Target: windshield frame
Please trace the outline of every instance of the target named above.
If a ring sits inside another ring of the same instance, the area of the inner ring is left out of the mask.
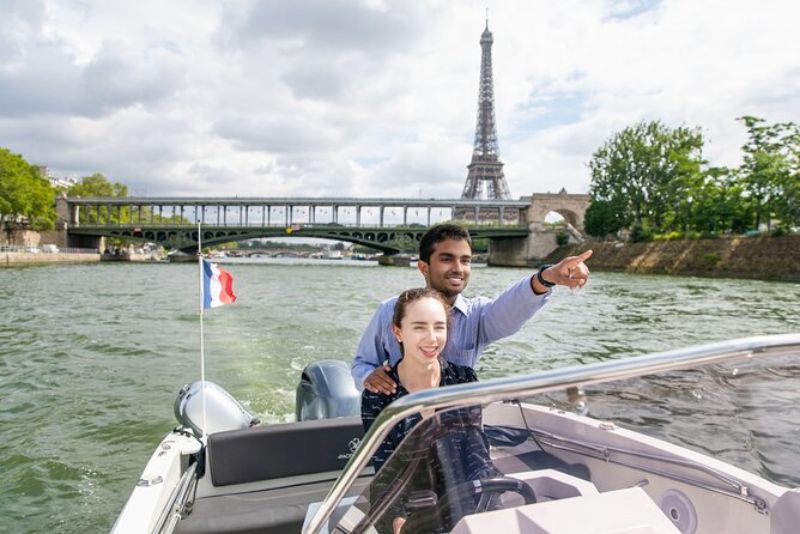
[[[781,334],[775,335],[748,337],[639,356],[555,369],[527,375],[519,375],[425,390],[399,398],[382,411],[362,440],[361,446],[351,458],[314,515],[304,528],[303,533],[315,533],[319,531],[370,460],[392,428],[405,417],[419,412],[423,421],[433,417],[433,410],[464,407],[531,396],[565,389],[637,377],[669,371],[774,354],[800,354],[800,334]]]

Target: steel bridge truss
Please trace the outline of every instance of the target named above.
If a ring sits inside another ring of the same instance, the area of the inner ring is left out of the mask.
[[[294,224],[288,227],[259,227],[239,228],[215,226],[202,226],[202,245],[207,246],[214,246],[230,242],[266,238],[287,237],[320,238],[344,241],[366,246],[390,254],[395,254],[401,251],[395,244],[398,240],[402,240],[419,243],[426,227],[395,227],[391,228],[371,227],[346,227],[339,225],[312,225]],[[70,234],[77,235],[115,237],[129,240],[156,243],[190,253],[197,250],[198,236],[198,227],[193,225],[151,225],[145,226],[125,224],[112,226],[104,225],[83,225],[69,230]],[[473,238],[503,238],[526,237],[529,232],[527,226],[516,225],[492,226],[467,227]]]
[[[62,198],[57,199],[57,210],[68,234],[73,236],[114,237],[157,243],[189,252],[197,248],[198,222],[202,228],[204,245],[212,246],[228,242],[273,237],[308,237],[332,239],[360,244],[391,254],[399,252],[397,241],[418,241],[432,223],[432,210],[449,211],[452,219],[457,213],[466,213],[457,221],[468,228],[474,237],[523,237],[528,235],[525,213],[530,204],[527,200],[404,199],[312,198],[152,198],[138,197],[116,198]],[[409,213],[412,209],[417,216],[418,222],[409,222]],[[378,223],[366,221],[374,210]],[[341,214],[350,212],[350,224],[340,224],[348,219]]]

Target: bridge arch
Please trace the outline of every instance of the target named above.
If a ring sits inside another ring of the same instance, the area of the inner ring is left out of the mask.
[[[528,210],[527,217],[528,223],[543,224],[547,216],[550,212],[554,212],[560,215],[581,234],[585,233],[584,226],[585,213],[590,203],[590,196],[587,194],[568,194],[564,188],[557,194],[546,194],[536,193],[531,196],[531,204]]]

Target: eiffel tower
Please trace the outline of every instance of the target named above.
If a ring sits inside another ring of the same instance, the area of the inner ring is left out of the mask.
[[[472,158],[468,167],[468,174],[461,198],[481,200],[510,199],[510,193],[503,171],[503,164],[499,159],[499,153],[495,120],[491,50],[494,38],[488,28],[488,16],[485,29],[481,35],[480,44],[482,49],[477,119]],[[457,219],[470,219],[469,210],[456,210],[453,217]],[[499,220],[499,212],[495,218]]]

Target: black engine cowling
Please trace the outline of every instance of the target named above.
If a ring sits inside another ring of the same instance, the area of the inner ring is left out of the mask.
[[[322,360],[310,364],[304,369],[296,394],[296,417],[297,421],[342,417],[360,414],[360,392],[356,389],[355,384],[350,372],[350,366],[345,362],[337,360]]]

